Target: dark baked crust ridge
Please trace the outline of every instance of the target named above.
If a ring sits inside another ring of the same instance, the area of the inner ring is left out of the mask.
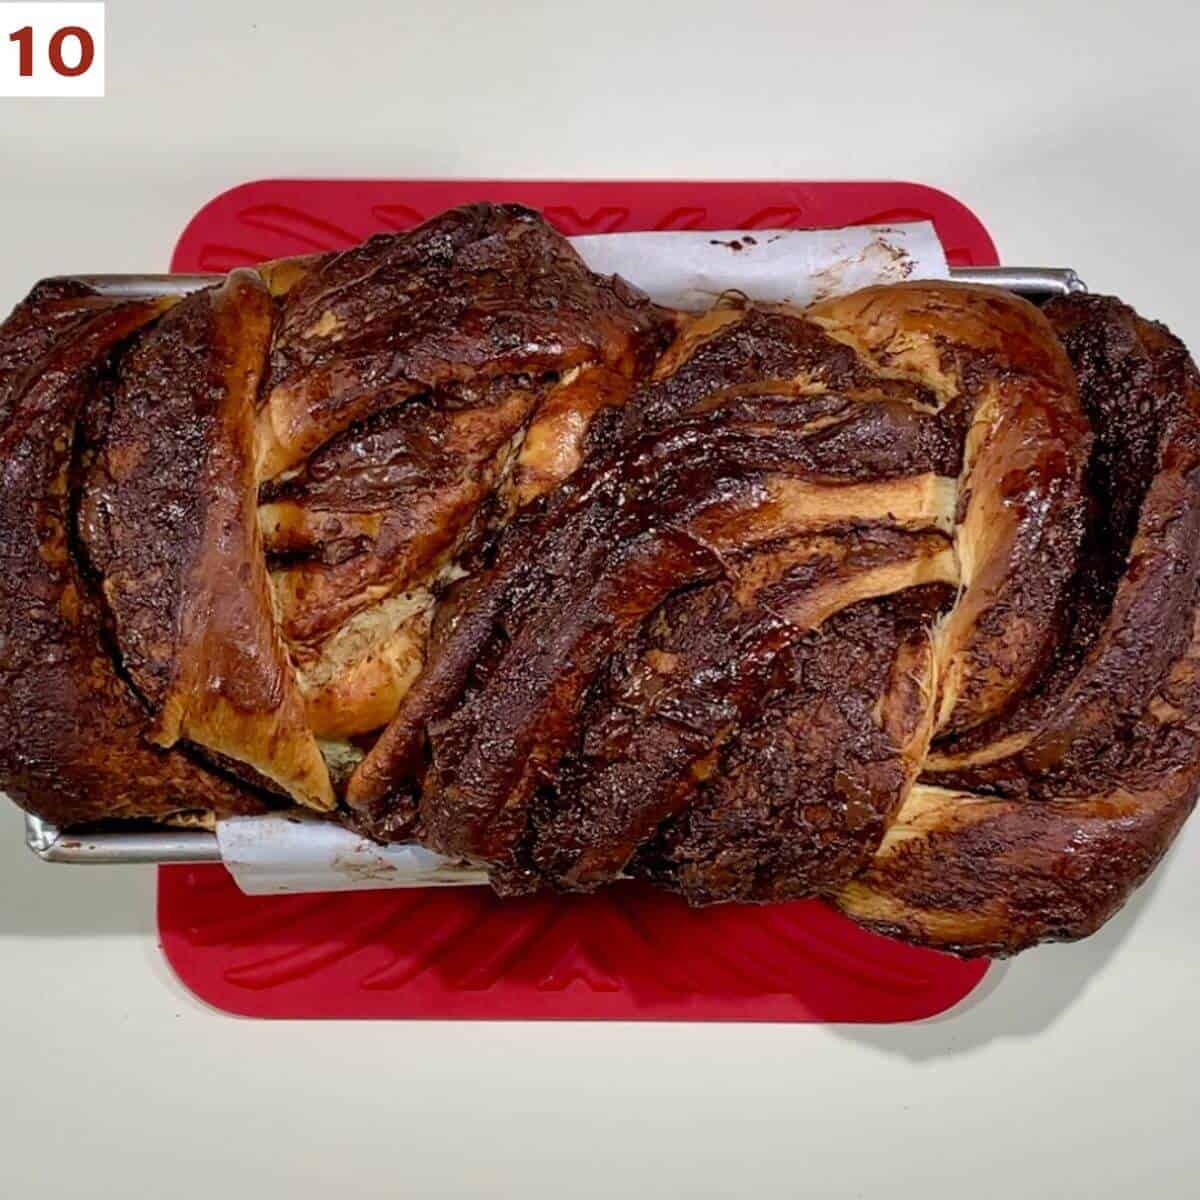
[[[1114,298],[1090,295],[1052,301],[1045,310],[1071,358],[1096,441],[1087,469],[1092,508],[1067,602],[1067,628],[1042,677],[1033,684],[1015,712],[966,736],[937,745],[926,772],[932,783],[1012,794],[1057,795],[1069,788],[1090,787],[1120,739],[1121,730],[1135,720],[1190,641],[1194,584],[1200,572],[1200,378],[1182,343]],[[1013,752],[996,757],[991,749],[1012,739],[1019,743]]]
[[[774,663],[774,680],[757,714],[737,727],[688,805],[660,827],[634,858],[630,872],[680,891],[690,902],[787,900],[825,893],[858,873],[875,853],[896,808],[908,793],[928,731],[928,706],[922,690],[930,685],[930,628],[954,598],[946,586],[927,586],[853,606],[833,616],[811,634],[790,644]],[[896,746],[911,746],[916,753],[897,756]]]
[[[1114,914],[1159,861],[1193,807],[1200,782],[1200,376],[1180,341],[1111,297],[1086,296],[1051,302],[1046,311],[1071,357],[1097,438],[1089,473],[1097,500],[1071,602],[1080,643],[1059,654],[1034,689],[1027,717],[979,731],[966,746],[931,756],[923,784],[913,790],[871,867],[842,891],[837,902],[854,918],[888,933],[967,954],[1010,954],[1042,941],[1086,937]],[[1001,749],[1016,739],[1013,751],[988,759],[990,734]]]
[[[79,503],[79,532],[108,599],[122,662],[155,716],[151,740],[168,747],[183,738],[227,758],[242,762],[301,804],[329,810],[336,803],[325,765],[308,725],[290,662],[276,625],[258,525],[254,448],[255,401],[271,333],[270,296],[256,272],[239,269],[218,287],[193,293],[142,334],[120,364],[106,427],[98,437]]]
[[[652,361],[665,315],[620,280],[594,276],[567,242],[536,213],[516,205],[475,204],[451,210],[402,235],[380,235],[317,264],[283,299],[269,366],[260,441],[262,478],[273,478],[350,424],[409,396],[452,384],[513,375],[565,370],[587,362],[601,362],[632,374],[637,360]],[[631,328],[645,337],[629,338]]]
[[[71,454],[77,422],[111,350],[161,313],[162,303],[96,304],[88,303],[78,318],[56,325],[56,336],[40,341],[41,357],[26,367],[8,395],[8,417],[0,437],[0,772],[6,790],[24,808],[56,824],[82,823],[117,817],[163,817],[199,809],[225,814],[262,811],[261,799],[175,750],[159,750],[145,739],[151,719],[134,692],[116,670],[107,650],[102,613],[73,554],[70,497]],[[6,328],[0,330],[0,344],[6,344]]]

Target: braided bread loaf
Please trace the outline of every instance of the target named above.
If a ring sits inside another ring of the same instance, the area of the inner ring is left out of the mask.
[[[698,317],[661,311],[619,280],[598,277],[532,212],[479,204],[341,254],[245,269],[179,302],[105,299],[72,282],[38,288],[0,331],[0,783],[25,807],[63,825],[125,816],[175,820],[297,804],[332,813],[381,839],[410,839],[487,865],[499,891],[587,890],[624,876],[644,877],[700,903],[822,895],[873,928],[963,953],[1001,953],[1090,932],[1112,914],[1161,857],[1200,789],[1200,643],[1194,630],[1200,550],[1200,379],[1181,344],[1113,299],[1074,296],[1039,309],[1003,291],[941,283],[872,288],[801,312],[729,301]]]

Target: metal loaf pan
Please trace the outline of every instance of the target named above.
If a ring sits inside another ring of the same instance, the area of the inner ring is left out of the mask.
[[[58,828],[28,813],[25,818],[26,846],[44,862],[79,864],[140,864],[221,862],[216,834],[205,830],[99,831],[78,833]],[[951,268],[952,280],[998,286],[1035,300],[1087,291],[1086,285],[1071,268],[1009,267]],[[98,275],[70,276],[106,295],[131,298],[164,295],[183,295],[216,282],[221,276],[197,274],[148,274],[140,275]]]

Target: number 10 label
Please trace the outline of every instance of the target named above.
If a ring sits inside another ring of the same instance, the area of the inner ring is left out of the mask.
[[[66,3],[0,2],[0,97],[102,97],[105,91],[105,3]]]

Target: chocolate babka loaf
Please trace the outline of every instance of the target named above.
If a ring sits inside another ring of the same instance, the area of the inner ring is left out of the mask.
[[[383,840],[412,840],[487,867],[498,891],[585,890],[640,876],[700,904],[820,896],[874,929],[962,953],[1000,953],[1092,932],[1160,860],[1200,789],[1200,377],[1180,342],[1115,299],[1074,295],[1039,308],[1003,290],[938,282],[871,288],[800,311],[731,297],[701,315],[663,311],[618,278],[597,277],[537,214],[512,206],[474,205],[345,252],[247,268],[181,300],[104,298],[79,281],[41,285],[0,328],[0,785],[25,808],[62,825],[131,818],[177,821],[303,805]]]

